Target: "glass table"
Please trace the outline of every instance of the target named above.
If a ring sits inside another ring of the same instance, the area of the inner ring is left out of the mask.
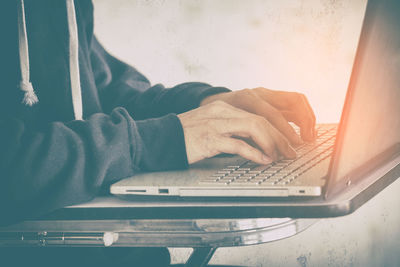
[[[258,218],[254,219],[164,219],[103,220],[59,220],[27,221],[0,229],[0,246],[90,246],[155,247],[192,247],[193,251],[185,266],[206,266],[218,247],[242,246],[258,244],[275,241],[295,235],[311,226],[318,219],[301,219],[279,218],[270,219]]]

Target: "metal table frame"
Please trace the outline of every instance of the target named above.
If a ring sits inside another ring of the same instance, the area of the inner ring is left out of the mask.
[[[199,219],[191,220],[187,219],[167,220],[102,220],[28,221],[0,229],[0,246],[90,246],[155,247],[193,247],[193,252],[184,266],[206,266],[218,247],[242,246],[258,244],[275,241],[295,235],[315,223],[317,219],[293,219],[287,218],[265,219],[259,218],[257,219]]]

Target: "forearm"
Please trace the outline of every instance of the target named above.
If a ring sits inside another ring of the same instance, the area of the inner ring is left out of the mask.
[[[213,87],[204,83],[186,83],[178,85],[172,88],[167,89],[160,85],[153,86],[127,103],[126,108],[135,118],[140,119],[159,117],[169,113],[179,114],[191,110],[200,106],[200,102],[205,98],[210,95],[216,94],[229,91],[228,89],[221,87]]]
[[[0,169],[1,173],[0,188],[0,210],[2,217],[0,224],[4,224],[28,218],[32,218],[62,207],[87,201],[96,196],[102,188],[106,188],[111,183],[125,177],[133,175],[140,170],[145,171],[182,168],[187,166],[186,155],[184,151],[184,140],[174,131],[182,131],[176,118],[172,115],[154,120],[135,122],[125,109],[120,108],[113,111],[110,116],[103,114],[95,114],[85,121],[75,121],[67,123],[54,122],[39,130],[27,129],[21,121],[15,120],[1,121],[1,134]],[[158,151],[154,144],[154,140],[163,149],[170,149],[170,151]],[[154,132],[158,135],[150,136],[150,132]],[[162,129],[166,127],[170,130],[163,132]]]
[[[101,103],[104,111],[108,113],[113,109],[120,106],[126,108],[133,117],[138,120],[163,116],[170,113],[174,113],[178,114],[199,107],[202,100],[208,96],[219,93],[231,91],[222,87],[214,87],[206,83],[194,82],[180,84],[171,88],[167,88],[159,84],[152,86],[147,78],[134,68],[107,53],[95,37],[91,46],[91,59],[96,85],[98,89]]]

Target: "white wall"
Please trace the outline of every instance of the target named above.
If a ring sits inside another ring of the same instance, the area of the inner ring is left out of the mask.
[[[308,96],[320,122],[338,121],[351,69],[362,21],[366,0],[283,0],[279,1],[265,0],[112,0],[95,0],[95,30],[100,40],[110,52],[137,67],[154,83],[162,83],[169,86],[188,81],[202,81],[235,89],[263,86],[273,89],[301,91]],[[400,180],[384,191],[352,215],[341,218],[323,220],[297,236],[274,243],[247,247],[219,249],[213,259],[213,263],[261,266],[400,266],[400,229],[399,197]],[[183,261],[189,251],[173,249],[173,258],[175,262]]]
[[[95,0],[96,32],[107,49],[122,59],[132,64],[148,76],[153,83],[162,83],[168,86],[187,81],[202,81],[235,89],[251,88],[261,86],[279,90],[296,90],[306,94],[315,110],[319,121],[327,122],[338,121],[359,35],[366,0],[339,1],[325,0],[285,0],[281,1],[249,0],[138,0],[134,1],[120,0]]]

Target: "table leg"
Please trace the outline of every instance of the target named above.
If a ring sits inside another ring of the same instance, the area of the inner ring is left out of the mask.
[[[208,263],[217,249],[217,247],[201,247],[199,248],[194,248],[192,253],[189,258],[185,264],[185,267],[203,267],[207,266]]]

